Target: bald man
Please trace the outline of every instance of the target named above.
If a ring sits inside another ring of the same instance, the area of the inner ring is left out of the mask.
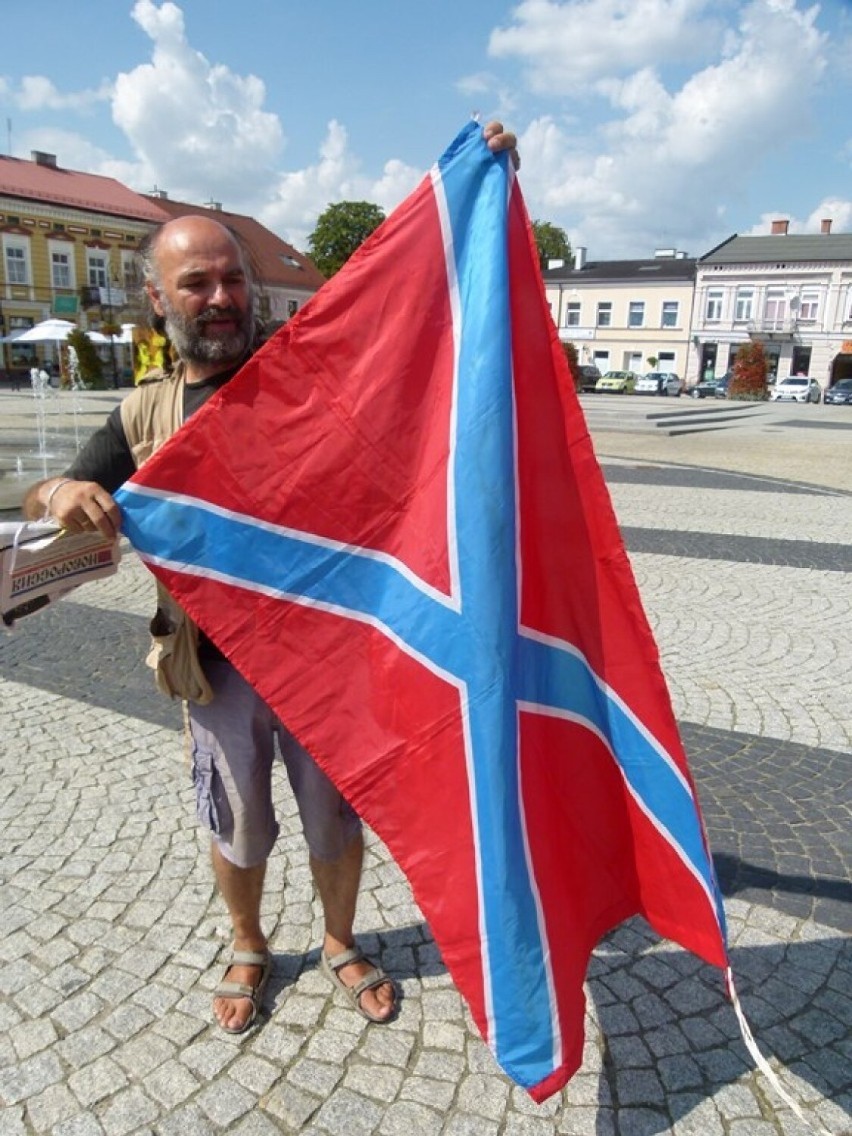
[[[363,838],[359,819],[324,774],[238,672],[160,587],[152,632],[157,642],[168,636],[187,654],[180,669],[160,653],[159,686],[186,700],[197,811],[200,822],[210,831],[213,872],[232,921],[233,941],[223,977],[214,993],[213,1012],[222,1029],[242,1033],[257,1018],[272,963],[260,916],[266,862],[279,833],[270,790],[273,760],[284,759],[308,847],[310,867],[325,917],[320,967],[358,1012],[372,1022],[385,1022],[396,1009],[396,989],[384,971],[364,956],[355,943],[353,928],[363,855]],[[150,236],[141,252],[146,295],[153,314],[163,320],[179,361],[172,375],[157,374],[128,395],[92,437],[63,476],[39,482],[27,494],[23,510],[31,519],[49,515],[70,531],[98,530],[112,539],[120,533],[121,516],[111,494],[204,402],[235,375],[255,347],[255,286],[241,246],[228,229],[210,217],[192,215],[169,221]],[[515,137],[492,122],[483,131],[492,150],[509,149],[516,162]]]

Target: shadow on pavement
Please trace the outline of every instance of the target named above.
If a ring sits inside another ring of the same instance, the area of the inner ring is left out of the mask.
[[[148,618],[123,612],[87,606],[67,598],[17,623],[11,632],[0,635],[0,677],[9,682],[16,682],[166,728],[181,729],[180,703],[169,700],[157,692],[151,672],[144,662],[148,641]]]

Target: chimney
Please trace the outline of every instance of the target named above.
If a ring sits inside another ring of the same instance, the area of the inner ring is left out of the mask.
[[[773,220],[771,226],[771,235],[787,235],[788,232],[789,220],[783,219],[779,219],[777,220]]]
[[[554,258],[552,259],[548,259],[546,266],[548,270],[552,269],[561,268],[565,268],[565,262],[563,258]]]
[[[828,218],[821,219],[821,227],[820,232],[823,234],[831,234],[832,219]]]
[[[204,203],[205,207],[214,211],[222,212],[222,203],[211,199]]]
[[[577,271],[585,268],[587,251],[586,247],[579,246],[574,249],[574,270]]]
[[[31,160],[40,166],[55,169],[57,168],[57,160],[56,155],[34,149],[31,153]]]

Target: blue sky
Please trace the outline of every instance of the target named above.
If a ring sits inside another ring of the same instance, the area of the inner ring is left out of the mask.
[[[0,67],[0,151],[27,158],[33,149],[48,150],[65,167],[116,176],[139,191],[161,188],[180,201],[220,201],[225,209],[252,214],[301,249],[318,215],[330,201],[366,198],[390,210],[409,192],[473,111],[500,118],[520,135],[521,183],[531,216],[559,224],[593,259],[649,256],[657,247],[676,247],[698,256],[732,233],[766,233],[772,218],[789,218],[791,232],[818,231],[821,218],[832,217],[834,231],[852,231],[852,69],[852,2],[831,0],[815,5],[789,0],[558,0],[436,0],[418,6],[387,0],[253,0],[220,6],[207,0],[90,0],[73,8],[64,0],[5,4],[1,22],[6,49]]]

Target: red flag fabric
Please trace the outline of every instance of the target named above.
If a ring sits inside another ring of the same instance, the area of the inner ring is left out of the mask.
[[[722,908],[691,779],[654,644],[546,301],[521,191],[505,154],[493,155],[473,123],[460,133],[422,184],[321,291],[118,492],[126,533],[147,563],[288,725],[387,845],[405,872],[457,986],[501,1066],[538,1101],[558,1090],[581,1064],[585,977],[590,952],[602,933],[641,912],[657,930],[718,967],[727,966]]]

